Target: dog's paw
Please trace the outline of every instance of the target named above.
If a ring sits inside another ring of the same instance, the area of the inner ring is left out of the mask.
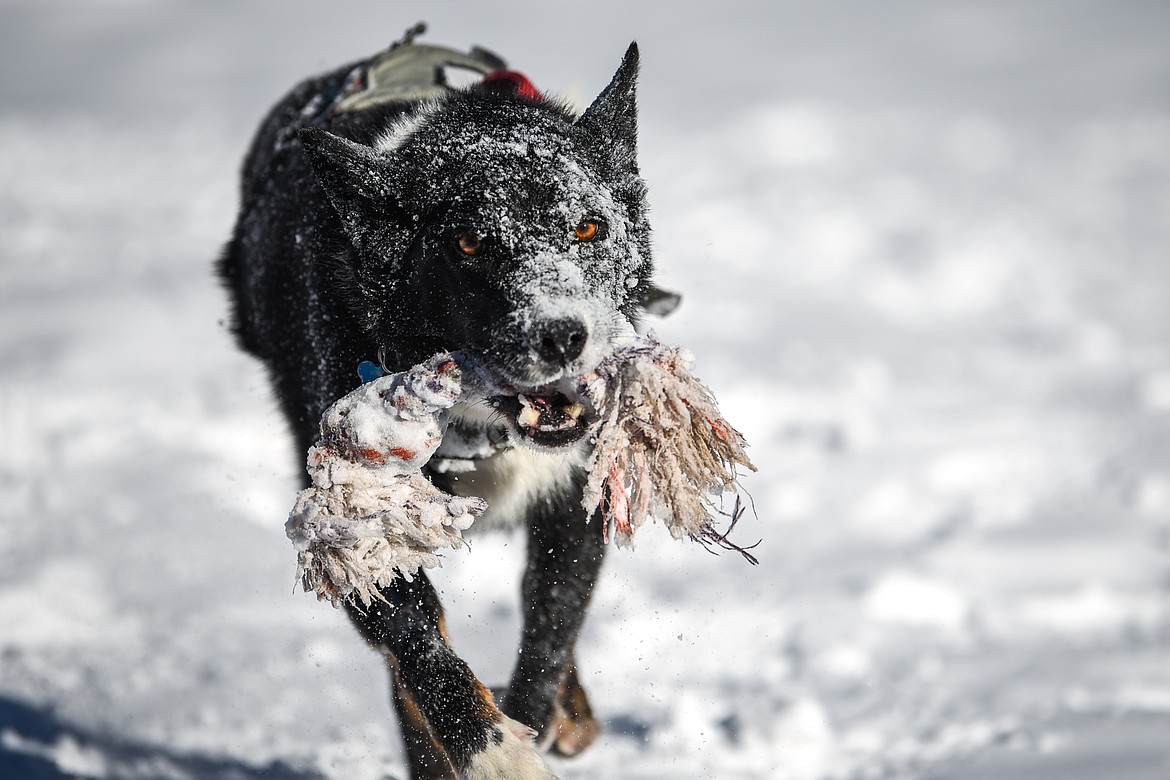
[[[555,715],[552,731],[553,735],[549,750],[554,754],[565,758],[574,757],[591,745],[601,733],[601,727],[591,714],[574,713],[570,714],[558,709]]]
[[[488,748],[473,755],[466,769],[461,775],[461,780],[557,780],[555,776],[537,751],[533,741],[536,733],[522,724],[506,716],[498,726],[499,739],[490,744]]]

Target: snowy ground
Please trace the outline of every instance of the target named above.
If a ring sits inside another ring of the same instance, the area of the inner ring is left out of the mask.
[[[747,481],[759,513],[740,527],[740,541],[762,538],[759,568],[645,531],[635,552],[615,551],[578,655],[606,734],[582,759],[557,765],[565,778],[1162,778],[1170,776],[1170,106],[1166,5],[1153,2],[910,3],[750,4],[561,7],[510,0],[483,9],[418,3],[356,5],[342,17],[323,3],[3,2],[0,10],[0,777],[402,777],[380,663],[334,610],[292,590],[294,554],[281,532],[299,468],[258,366],[235,351],[221,324],[226,306],[208,268],[232,222],[236,166],[260,112],[298,76],[375,50],[418,17],[432,21],[432,41],[496,47],[543,87],[587,98],[607,81],[630,37],[643,44],[643,161],[652,196],[662,283],[685,294],[685,307],[657,331],[696,352],[699,369],[751,442],[760,473]],[[441,576],[456,645],[489,683],[504,680],[515,644],[518,543],[494,537],[451,559]]]

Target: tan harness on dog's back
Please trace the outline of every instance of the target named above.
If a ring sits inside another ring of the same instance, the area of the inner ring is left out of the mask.
[[[344,86],[332,105],[332,113],[349,113],[389,104],[418,102],[443,96],[456,88],[451,83],[451,76],[460,70],[481,78],[501,68],[502,60],[478,48],[467,54],[443,47],[410,43],[396,43],[390,48],[352,71],[347,78]]]

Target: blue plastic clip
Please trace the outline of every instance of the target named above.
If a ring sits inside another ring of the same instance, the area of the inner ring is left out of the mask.
[[[386,372],[376,363],[369,361],[362,361],[357,368],[357,373],[363,384],[373,381],[383,376]]]

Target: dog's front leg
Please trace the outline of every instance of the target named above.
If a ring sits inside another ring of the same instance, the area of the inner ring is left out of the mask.
[[[409,581],[401,578],[378,590],[386,602],[376,602],[365,608],[347,602],[349,616],[366,638],[393,656],[397,684],[402,687],[440,747],[446,753],[461,779],[470,780],[550,780],[555,779],[532,745],[531,732],[502,713],[495,705],[491,694],[449,646],[442,610],[436,591],[421,570]],[[443,777],[442,768],[420,760],[422,754],[409,748],[412,778]]]
[[[593,587],[598,577],[605,550],[599,515],[587,517],[577,503],[578,492],[572,497],[550,505],[533,520],[528,532],[528,561],[522,584],[524,623],[519,656],[502,707],[506,714],[536,730],[542,743],[555,738],[554,705],[567,679],[571,674],[574,692],[579,691],[573,661],[575,644],[579,635]]]

